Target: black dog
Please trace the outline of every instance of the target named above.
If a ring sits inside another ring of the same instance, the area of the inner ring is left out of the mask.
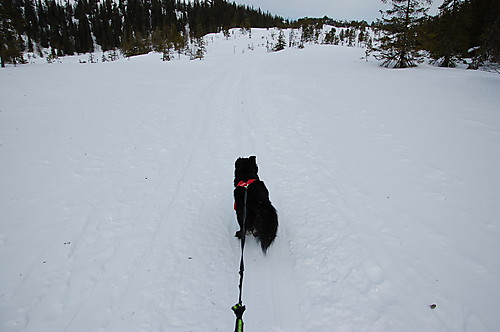
[[[255,155],[248,158],[238,158],[235,163],[234,195],[235,203],[234,207],[237,215],[237,219],[241,229],[234,235],[240,239],[246,234],[242,234],[243,229],[248,233],[253,234],[260,243],[263,251],[265,253],[274,240],[276,236],[278,225],[278,219],[276,210],[272,205],[269,199],[269,193],[264,183],[259,178],[257,174],[258,170]],[[246,210],[245,208],[245,189],[247,192],[246,199]],[[245,219],[245,224],[243,228],[243,222]],[[246,211],[246,217],[244,214],[245,209]]]

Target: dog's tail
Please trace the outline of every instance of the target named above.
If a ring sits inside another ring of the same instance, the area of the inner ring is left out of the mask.
[[[274,241],[277,233],[278,223],[278,217],[276,209],[272,206],[270,202],[265,202],[267,203],[260,204],[257,213],[255,228],[256,233],[255,235],[261,246],[263,252],[266,254],[268,249]]]

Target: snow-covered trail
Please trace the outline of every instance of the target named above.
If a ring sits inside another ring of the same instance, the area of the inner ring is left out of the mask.
[[[246,241],[243,301],[247,308],[244,318],[246,331],[495,331],[500,324],[496,311],[500,304],[499,265],[496,255],[500,248],[500,157],[499,79],[491,74],[431,68],[391,71],[360,60],[362,49],[314,46],[269,54],[262,47],[241,53],[248,42],[245,38],[226,40],[219,35],[213,38],[205,61],[161,63],[155,54],[111,63],[92,65],[65,64],[23,66],[2,71],[0,81],[0,140],[0,267],[0,331],[232,331],[235,319],[230,308],[238,299],[239,243],[232,237],[237,228],[232,205],[233,164],[238,156],[256,155],[261,174],[280,216],[280,229],[275,243],[266,257],[252,240]],[[256,30],[252,38],[256,43],[269,32]]]

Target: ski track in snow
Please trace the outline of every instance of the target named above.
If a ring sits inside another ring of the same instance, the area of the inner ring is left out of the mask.
[[[0,71],[0,206],[0,244],[0,331],[226,331],[234,328],[234,316],[230,308],[238,299],[239,243],[233,236],[238,227],[232,209],[233,163],[238,156],[257,155],[261,180],[266,182],[280,222],[277,239],[265,257],[251,237],[246,243],[243,294],[245,331],[494,331],[499,327],[500,267],[495,253],[499,251],[500,149],[499,75],[423,66],[413,70],[384,70],[375,63],[361,61],[362,49],[317,45],[275,53],[265,53],[266,30],[253,30],[252,38],[245,34],[227,40],[220,35],[209,36],[208,55],[203,61],[161,63],[157,54],[97,65],[61,64],[34,64]]]

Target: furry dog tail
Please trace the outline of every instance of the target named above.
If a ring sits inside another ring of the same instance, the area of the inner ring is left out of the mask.
[[[262,202],[262,204],[259,204],[256,221],[255,228],[256,233],[255,236],[260,243],[263,253],[266,254],[268,249],[274,241],[277,233],[278,225],[278,217],[276,209],[272,206],[270,202]]]

